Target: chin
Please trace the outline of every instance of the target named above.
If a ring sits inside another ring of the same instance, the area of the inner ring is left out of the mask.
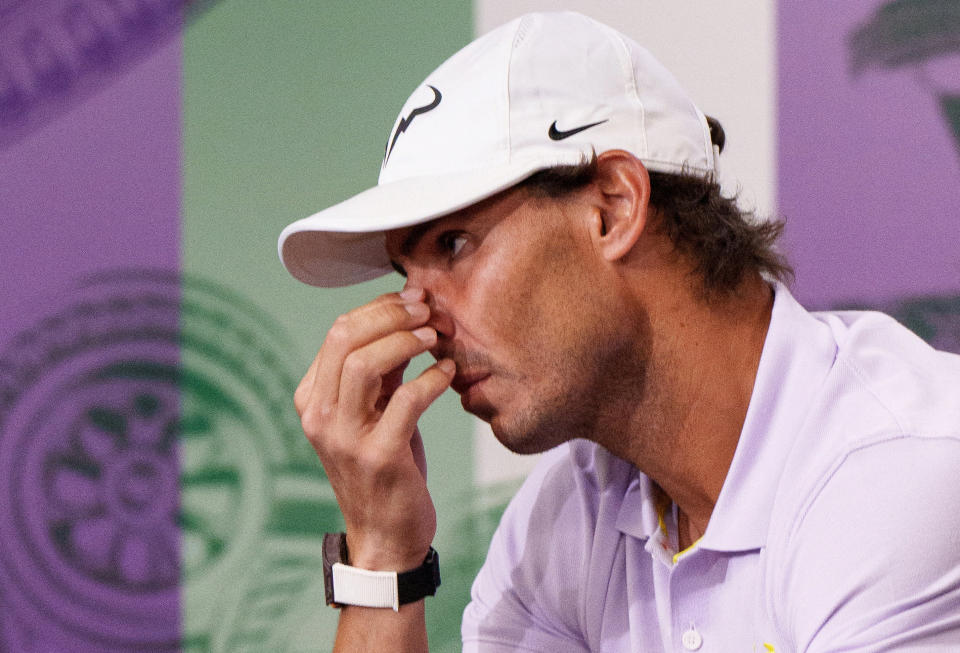
[[[543,453],[569,439],[557,431],[545,432],[524,420],[513,420],[512,423],[501,414],[488,421],[495,436],[500,443],[513,453],[524,455]]]
[[[504,401],[505,397],[499,397],[496,406],[488,394],[475,391],[461,396],[461,404],[466,411],[489,424],[497,440],[510,451],[519,454],[535,454],[544,452],[571,438],[569,434],[572,429],[564,427],[563,413],[547,409],[548,405],[535,404],[532,408],[518,396],[512,396],[510,401]]]
[[[461,398],[461,405],[464,411],[491,425],[492,426],[497,413],[488,402],[470,399],[464,394]]]

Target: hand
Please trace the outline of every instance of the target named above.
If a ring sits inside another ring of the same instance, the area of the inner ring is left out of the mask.
[[[426,324],[430,314],[421,289],[409,289],[399,294],[393,292],[340,316],[332,326],[318,354],[296,390],[294,402],[307,437],[320,457],[345,519],[351,565],[366,569],[402,571],[420,566],[436,533],[436,512],[426,486],[426,466],[422,440],[415,424],[424,411],[449,385],[456,371],[452,361],[445,359],[425,370],[420,376],[403,384],[403,373],[411,358],[430,349],[436,342],[437,332]]]

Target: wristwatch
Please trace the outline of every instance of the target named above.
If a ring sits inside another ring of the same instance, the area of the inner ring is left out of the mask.
[[[414,569],[402,572],[390,571],[371,571],[350,566],[345,533],[325,533],[323,540],[323,564],[326,604],[338,608],[344,605],[399,609],[400,605],[417,601],[427,596],[433,596],[441,582],[439,570],[439,556],[431,546],[422,565]]]

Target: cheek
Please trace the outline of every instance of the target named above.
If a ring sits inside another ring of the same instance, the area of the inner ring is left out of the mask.
[[[525,351],[527,343],[542,326],[542,292],[536,287],[540,284],[531,275],[537,272],[526,266],[517,266],[514,262],[521,259],[506,256],[494,261],[491,257],[485,260],[477,260],[446,288],[445,303],[455,323],[455,339],[465,349],[490,356],[503,370],[510,369],[518,373],[517,364],[530,360]]]
[[[583,290],[578,279],[583,277],[577,270],[576,262],[564,258],[562,253],[540,251],[514,259],[517,263],[500,267],[498,273],[482,283],[485,304],[491,309],[488,317],[496,327],[498,337],[509,343],[526,360],[544,357],[554,358],[562,353],[574,335],[591,316],[579,314],[584,302],[578,298]]]
[[[526,233],[503,235],[487,249],[487,253],[474,258],[456,281],[456,296],[450,298],[463,309],[457,317],[465,343],[469,348],[471,341],[509,365],[508,359],[533,364],[545,356],[555,359],[583,328],[591,316],[580,314],[587,309],[589,284],[585,279],[589,272],[575,254],[575,244],[561,241],[555,233]]]
[[[523,335],[519,328],[523,317],[519,309],[525,302],[525,290],[518,285],[509,268],[502,266],[486,266],[482,271],[472,277],[467,288],[467,302],[474,309],[471,315],[468,330],[476,330],[476,336],[489,346],[510,344]]]

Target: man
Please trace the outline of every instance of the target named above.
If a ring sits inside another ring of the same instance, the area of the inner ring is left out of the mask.
[[[933,350],[889,318],[870,313],[808,314],[781,283],[788,269],[772,246],[780,227],[744,216],[713,182],[722,136],[648,52],[613,30],[575,13],[527,15],[480,38],[443,64],[408,100],[389,138],[378,187],[288,227],[281,236],[280,255],[293,276],[316,285],[343,285],[395,270],[407,278],[402,292],[385,295],[338,318],[295,394],[304,429],[321,458],[344,515],[347,536],[324,543],[331,562],[328,599],[342,606],[337,650],[426,651],[423,600],[436,586],[435,513],[427,488],[417,418],[450,385],[468,411],[489,422],[498,439],[514,452],[548,452],[505,513],[463,619],[465,651],[801,651],[960,650],[960,492],[954,478],[960,466],[960,358]],[[408,360],[427,350],[439,361],[415,379],[401,379]]]

